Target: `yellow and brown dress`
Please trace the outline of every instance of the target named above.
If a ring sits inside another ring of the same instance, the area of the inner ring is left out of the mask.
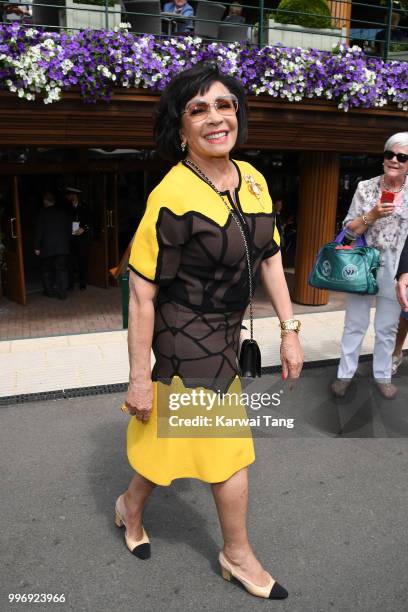
[[[244,242],[240,230],[218,194],[190,168],[179,162],[164,178],[151,194],[133,243],[129,265],[134,272],[159,286],[156,302],[153,343],[152,347],[156,360],[152,376],[154,381],[180,379],[184,382],[205,379],[205,387],[216,390],[229,388],[239,373],[237,355],[241,323],[249,300],[249,284]],[[157,484],[168,485],[174,478],[193,477],[208,482],[221,482],[255,460],[252,438],[208,438],[158,437],[157,432],[157,381],[155,387],[155,400],[150,420],[145,424],[131,417],[127,435],[127,449],[129,462],[136,471]],[[240,177],[235,198],[250,248],[255,283],[261,261],[279,251],[279,235],[275,227],[271,200],[264,177],[250,163],[234,161]],[[229,193],[225,192],[222,197],[229,206],[235,206]],[[252,188],[254,182],[260,185],[260,190]]]

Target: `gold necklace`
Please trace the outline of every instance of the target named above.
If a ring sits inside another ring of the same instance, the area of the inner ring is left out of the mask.
[[[395,190],[394,190],[387,186],[387,185],[385,181],[385,175],[383,175],[383,185],[386,191],[388,191],[392,193],[399,193],[404,189],[406,181],[406,175],[404,176],[404,180],[402,185],[399,189]]]

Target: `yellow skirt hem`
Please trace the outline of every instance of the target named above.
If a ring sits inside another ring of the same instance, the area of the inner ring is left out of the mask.
[[[237,472],[255,462],[255,454],[250,461],[245,461],[243,465],[234,466],[233,471],[229,471],[229,473],[225,474],[219,476],[215,479],[188,473],[184,474],[178,474],[173,476],[169,481],[165,481],[159,482],[156,475],[151,476],[144,470],[138,469],[136,465],[131,462],[129,458],[129,463],[133,470],[148,480],[159,486],[170,486],[174,480],[185,478],[192,478],[209,484],[213,484],[226,481]]]

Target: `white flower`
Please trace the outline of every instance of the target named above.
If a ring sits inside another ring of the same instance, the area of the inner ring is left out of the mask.
[[[42,46],[49,50],[53,50],[55,46],[55,43],[53,39],[46,39],[46,40],[42,42]]]
[[[66,75],[74,66],[74,65],[69,59],[65,59],[61,64],[61,69],[64,75]]]
[[[28,38],[32,38],[39,32],[36,29],[32,28],[28,28],[25,33],[25,36]]]

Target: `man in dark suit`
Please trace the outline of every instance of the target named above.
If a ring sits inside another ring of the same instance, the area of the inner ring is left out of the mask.
[[[66,199],[70,208],[72,220],[71,255],[70,262],[70,277],[69,288],[74,289],[75,273],[77,271],[79,279],[79,288],[84,291],[87,286],[88,264],[89,240],[89,217],[87,208],[80,200],[82,192],[80,189],[69,187],[65,188]]]
[[[40,257],[41,263],[41,274],[44,290],[44,294],[49,297],[57,296],[60,299],[65,299],[68,285],[68,260],[70,249],[71,221],[67,211],[57,207],[55,197],[53,193],[48,191],[43,194],[43,208],[40,212],[37,222],[34,245],[35,254]]]

